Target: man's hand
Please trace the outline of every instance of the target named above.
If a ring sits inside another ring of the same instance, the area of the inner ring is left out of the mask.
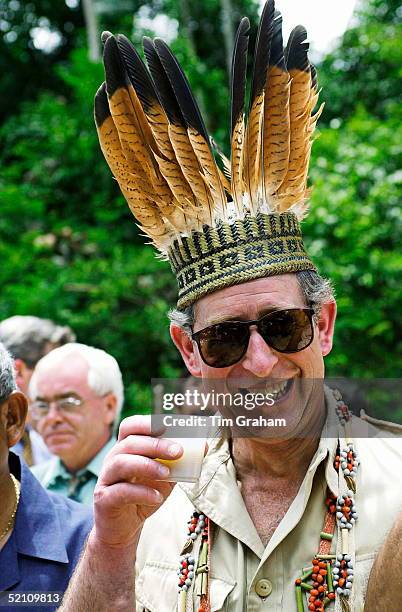
[[[156,511],[173,489],[174,484],[158,480],[169,475],[168,468],[157,462],[155,458],[170,460],[179,458],[184,450],[180,446],[167,440],[151,437],[151,418],[146,416],[134,416],[126,419],[121,423],[118,442],[106,457],[94,494],[95,525],[89,537],[82,557],[71,580],[59,612],[110,612],[132,612],[135,608],[135,562],[138,538],[145,519]]]
[[[135,540],[145,520],[158,509],[173,489],[174,483],[160,481],[169,475],[169,468],[155,460],[155,458],[170,460],[179,458],[184,450],[180,446],[168,440],[151,436],[151,417],[137,415],[124,419],[120,425],[118,442],[106,457],[94,494],[95,533],[97,541],[111,547],[125,547]]]

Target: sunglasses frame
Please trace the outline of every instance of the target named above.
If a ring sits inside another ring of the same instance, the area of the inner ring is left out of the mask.
[[[191,335],[192,340],[197,344],[201,358],[206,365],[218,369],[229,367],[238,363],[239,363],[246,353],[247,352],[250,340],[250,325],[256,325],[258,333],[260,334],[266,344],[272,349],[283,354],[292,354],[300,352],[310,346],[314,339],[314,325],[313,318],[315,311],[311,302],[309,307],[301,308],[296,307],[279,309],[270,312],[255,320],[242,321],[232,320],[224,321],[206,327],[196,332],[192,332]],[[276,314],[293,310],[302,311],[307,314],[311,328],[311,338],[307,345],[302,348],[295,351],[287,351],[279,350],[266,341],[260,332],[259,325],[262,321]],[[204,357],[202,351],[200,344],[200,334],[205,331],[212,328],[217,325],[221,325],[227,323],[233,324],[236,323],[248,328],[248,339],[243,352],[239,359],[229,365],[217,366],[213,366],[208,363]]]

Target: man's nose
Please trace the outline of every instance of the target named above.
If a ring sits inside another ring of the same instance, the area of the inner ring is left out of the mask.
[[[62,413],[58,406],[56,402],[51,402],[49,405],[49,410],[47,414],[42,420],[43,423],[46,422],[46,424],[54,424],[63,420],[62,415]]]
[[[274,367],[278,361],[278,357],[272,349],[268,345],[256,329],[250,329],[250,338],[246,354],[242,361],[242,367],[254,375],[260,377],[265,377],[270,375]]]

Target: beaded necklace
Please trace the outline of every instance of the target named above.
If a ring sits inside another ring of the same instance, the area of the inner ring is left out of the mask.
[[[345,432],[343,446],[339,440],[333,467],[337,471],[339,483],[341,471],[347,488],[346,493],[336,496],[327,488],[325,503],[326,511],[317,553],[312,560],[312,565],[303,569],[301,576],[295,580],[295,593],[297,612],[305,612],[303,597],[307,597],[307,610],[321,612],[333,601],[339,600],[341,612],[351,612],[350,600],[352,592],[354,576],[353,557],[353,541],[352,530],[358,517],[354,497],[356,490],[356,474],[360,461],[351,438],[351,422],[352,416],[339,391],[332,390],[336,404],[336,415]],[[179,580],[178,612],[210,612],[209,583],[208,576],[210,569],[210,553],[212,541],[212,523],[205,514],[195,511],[188,522],[187,540],[183,548],[177,572]],[[336,527],[338,527],[338,540],[337,553],[331,552],[332,544]],[[192,601],[194,591],[198,599],[198,606],[194,609]]]

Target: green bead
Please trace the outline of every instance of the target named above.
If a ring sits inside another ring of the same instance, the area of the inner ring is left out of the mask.
[[[307,571],[301,576],[301,581],[303,582],[309,578],[312,574],[313,572],[313,568],[312,568]]]
[[[297,608],[297,612],[304,612],[303,600],[303,596],[301,586],[296,586],[296,596]]]
[[[305,590],[309,591],[313,589],[313,586],[307,583],[303,582],[301,582],[300,587]]]

